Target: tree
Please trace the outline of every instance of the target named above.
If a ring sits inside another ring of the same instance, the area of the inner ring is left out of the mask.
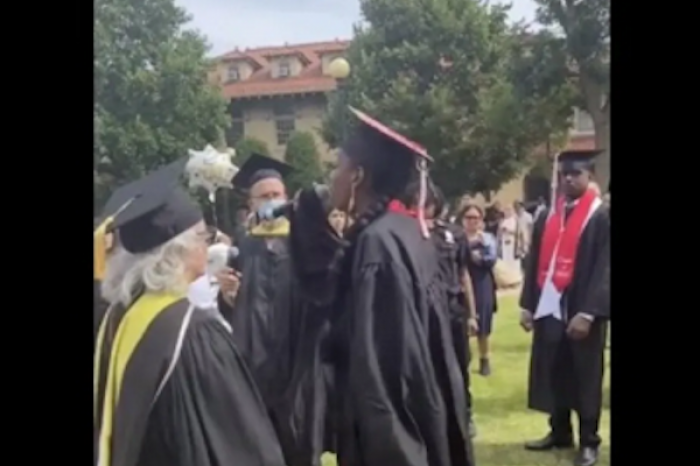
[[[517,73],[516,61],[521,30],[507,25],[507,7],[474,0],[363,0],[361,8],[367,27],[358,26],[348,54],[352,72],[342,92],[333,94],[322,134],[330,144],[338,142],[343,104],[348,101],[425,146],[436,161],[431,174],[451,198],[466,192],[493,192],[529,164],[534,149],[544,143],[552,132],[564,131],[568,123],[558,121],[562,108],[568,108],[560,95],[522,96],[514,79]]]
[[[246,137],[239,140],[235,147],[236,154],[235,156],[234,163],[239,167],[254,153],[261,155],[270,156],[270,150],[264,141],[251,137]]]
[[[286,146],[285,157],[285,161],[295,169],[288,177],[286,181],[287,186],[290,193],[294,193],[301,188],[310,186],[314,182],[319,182],[323,180],[324,176],[324,172],[313,135],[307,132],[295,132],[291,134]]]
[[[95,0],[94,56],[95,124],[94,165],[102,163],[99,172],[103,196],[116,185],[132,180],[161,165],[186,155],[189,148],[202,148],[205,144],[217,141],[223,128],[227,126],[226,104],[218,89],[209,84],[207,74],[210,65],[205,58],[207,43],[198,33],[183,28],[190,18],[183,9],[176,6],[173,0]]]
[[[610,134],[610,0],[535,0],[538,5],[537,20],[545,29],[538,36],[542,49],[549,53],[541,55],[539,66],[541,87],[560,87],[566,85],[573,85],[579,93],[578,106],[590,114],[594,125],[596,148],[608,149]]]

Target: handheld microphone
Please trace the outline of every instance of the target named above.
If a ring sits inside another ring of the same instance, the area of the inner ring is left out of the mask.
[[[280,205],[270,208],[264,208],[256,214],[258,221],[275,220],[281,217],[288,217],[291,213],[296,200],[290,200]],[[329,189],[326,185],[314,183],[313,187],[311,189],[319,198],[324,206],[325,210],[329,213],[330,194]]]

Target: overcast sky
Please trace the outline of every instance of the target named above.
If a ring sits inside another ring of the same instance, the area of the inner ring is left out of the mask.
[[[220,54],[238,47],[263,46],[331,40],[338,38],[347,39],[352,37],[352,25],[360,19],[359,0],[174,0],[193,16],[193,25],[207,36],[212,46],[211,54]],[[513,7],[510,14],[513,20],[525,19],[532,20],[534,16],[535,5],[533,0],[511,0]]]

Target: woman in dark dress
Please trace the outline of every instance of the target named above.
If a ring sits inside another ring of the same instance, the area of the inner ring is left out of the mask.
[[[478,329],[477,336],[479,356],[479,373],[484,376],[490,375],[491,369],[489,355],[489,338],[492,331],[493,315],[497,309],[496,285],[493,273],[493,268],[497,258],[497,248],[496,239],[489,233],[484,231],[483,210],[474,204],[468,204],[463,210],[461,217],[469,247],[469,256],[466,261],[468,271],[471,278],[478,321]]]
[[[321,208],[315,220],[310,217],[303,192],[298,198],[291,224],[292,258],[299,268],[295,274],[303,290],[319,290],[314,296],[303,292],[307,301],[314,301],[318,308],[330,299],[329,336],[322,351],[325,359],[333,364],[333,397],[338,463],[344,466],[379,465],[404,466],[474,466],[472,446],[468,435],[464,386],[453,346],[446,298],[438,269],[437,253],[429,238],[421,210],[413,211],[399,201],[418,168],[425,182],[428,156],[424,149],[358,111],[352,111],[360,123],[341,148],[338,167],[332,180],[330,202],[333,207],[348,213],[355,220],[336,249],[329,235],[338,239]],[[336,278],[320,287],[318,276],[336,270]],[[286,445],[291,431],[284,427],[280,434]],[[304,285],[308,277],[316,276],[316,287]],[[297,424],[295,430],[309,432],[310,426]],[[312,341],[316,337],[306,334],[304,341]]]

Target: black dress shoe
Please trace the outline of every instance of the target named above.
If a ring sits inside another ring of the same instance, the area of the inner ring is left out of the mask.
[[[550,433],[542,439],[534,441],[528,442],[525,445],[525,449],[531,451],[547,451],[555,449],[566,449],[573,448],[574,445],[572,437],[564,438],[556,438]]]
[[[592,466],[596,464],[598,460],[599,454],[598,448],[590,447],[580,447],[575,457],[573,462],[574,466]]]

